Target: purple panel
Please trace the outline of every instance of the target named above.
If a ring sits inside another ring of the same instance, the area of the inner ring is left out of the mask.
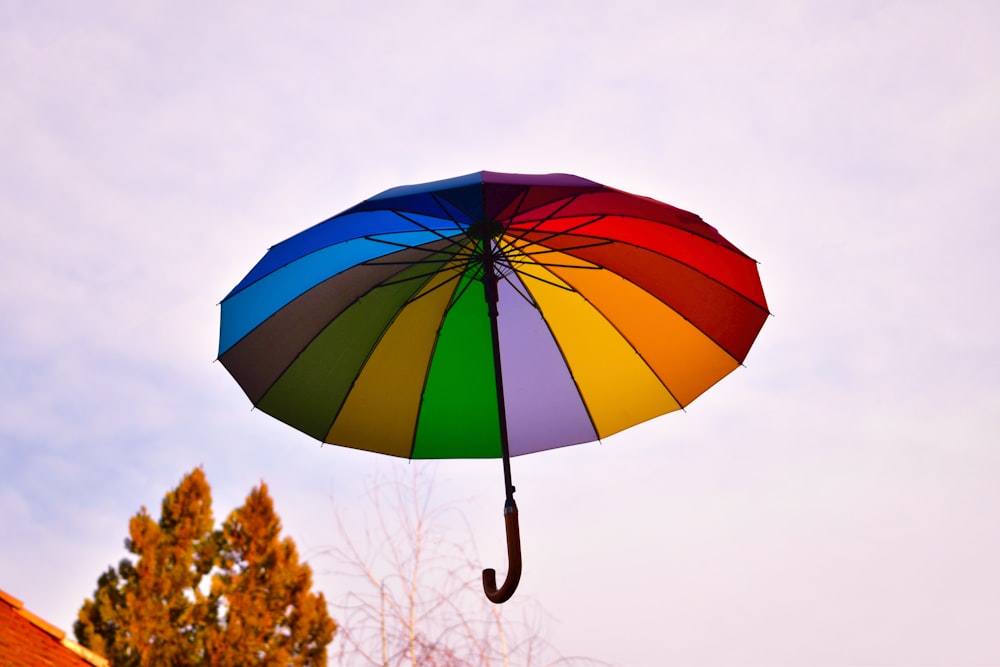
[[[539,311],[503,279],[499,285],[498,322],[509,445],[512,456],[595,440],[597,436],[561,353]],[[523,286],[517,282],[518,289],[524,292]],[[512,274],[508,279],[517,280]]]

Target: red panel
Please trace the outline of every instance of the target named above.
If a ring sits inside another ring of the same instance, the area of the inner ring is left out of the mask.
[[[506,221],[516,214],[531,211],[538,211],[543,216],[545,211],[556,210],[568,201],[584,195],[591,197],[595,190],[605,190],[604,186],[583,184],[571,186],[567,185],[534,185],[526,189],[523,195],[512,199],[504,207],[488,206],[487,214],[500,221]],[[499,186],[491,186],[491,189]],[[486,195],[489,196],[489,188]]]
[[[668,224],[641,219],[610,216],[593,221],[589,218],[566,218],[550,219],[539,225],[523,225],[524,229],[534,229],[533,233],[522,235],[527,239],[545,245],[562,249],[577,247],[601,239],[611,240],[632,246],[647,248],[660,255],[671,258],[727,286],[766,310],[767,308],[755,261],[736,250],[728,243],[723,244]],[[516,235],[521,224],[508,227],[508,232]],[[570,252],[583,257],[577,250]],[[655,264],[661,258],[651,258]]]
[[[609,189],[605,191],[588,193],[568,198],[531,210],[521,207],[521,212],[510,223],[515,225],[535,223],[553,218],[576,218],[593,217],[609,215],[654,221],[671,225],[717,242],[736,252],[741,252],[719,234],[717,230],[695,214],[673,206],[648,198]]]
[[[742,363],[768,315],[767,310],[722,284],[681,263],[664,257],[652,251],[622,243],[611,244],[572,250],[570,254],[605,268],[629,280],[661,300],[698,328],[736,359]],[[547,239],[545,245],[555,248],[572,247],[579,244],[580,238],[564,235]],[[531,240],[539,234],[529,234],[526,239]],[[544,255],[535,257],[544,264]]]

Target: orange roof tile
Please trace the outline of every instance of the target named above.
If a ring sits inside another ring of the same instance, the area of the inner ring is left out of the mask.
[[[65,632],[25,609],[22,602],[0,589],[0,665],[14,667],[108,667],[108,661],[67,638]]]

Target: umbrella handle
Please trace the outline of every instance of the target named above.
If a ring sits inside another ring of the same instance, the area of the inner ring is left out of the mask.
[[[498,589],[496,583],[496,572],[493,568],[484,569],[482,575],[484,590],[487,598],[493,603],[500,604],[510,599],[517,587],[520,579],[522,566],[520,540],[517,507],[512,498],[508,498],[504,511],[508,557],[508,569],[507,576],[502,586]]]

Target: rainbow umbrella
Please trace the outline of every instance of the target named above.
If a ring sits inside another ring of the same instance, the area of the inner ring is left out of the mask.
[[[323,442],[413,459],[503,458],[509,566],[505,583],[498,589],[493,569],[482,572],[487,596],[497,603],[509,598],[518,582],[522,565],[509,457],[601,439],[651,418],[682,408],[742,363],[769,313],[755,263],[696,215],[666,204],[568,174],[528,175],[482,172],[436,182],[394,188],[373,197],[272,247],[222,302],[219,358],[257,408]]]

